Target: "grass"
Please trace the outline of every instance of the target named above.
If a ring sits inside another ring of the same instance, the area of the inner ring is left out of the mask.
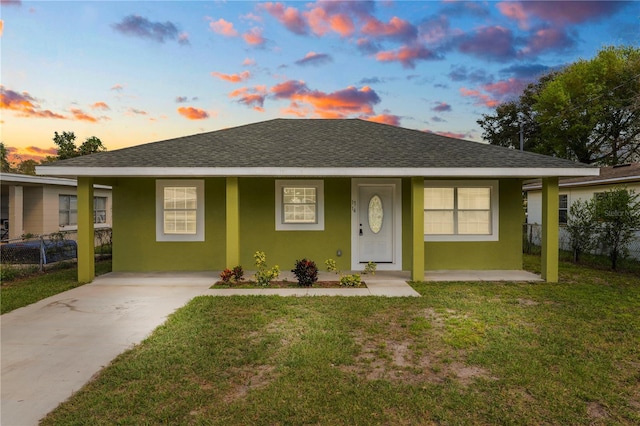
[[[28,276],[5,282],[0,287],[0,313],[3,314],[24,306],[31,304],[64,291],[77,287],[83,284],[77,282],[77,268],[75,264],[65,264],[55,269],[42,273],[36,272]],[[111,271],[111,260],[96,262],[96,275],[100,275]]]
[[[335,425],[484,424],[539,424],[630,425],[640,423],[640,282],[636,276],[561,263],[561,284],[528,283],[413,283],[422,298],[232,297],[198,297],[176,312],[144,342],[116,358],[97,377],[43,420],[43,425],[157,424],[260,425],[327,424]],[[529,269],[539,269],[539,257],[525,256]]]

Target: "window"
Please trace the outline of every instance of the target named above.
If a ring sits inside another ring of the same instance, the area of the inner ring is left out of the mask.
[[[77,195],[59,195],[59,227],[77,226]],[[94,224],[106,224],[107,197],[94,197],[93,207],[94,211]]]
[[[68,226],[77,226],[77,196],[73,195],[59,195],[59,227]]]
[[[204,182],[199,180],[157,180],[156,185],[156,241],[204,241]]]
[[[424,190],[424,225],[425,241],[496,241],[498,237],[498,181],[488,181],[457,182],[449,181],[427,181]]]
[[[94,197],[94,224],[102,224],[106,223],[107,199],[106,197]]]
[[[563,225],[567,225],[568,213],[568,195],[564,194],[560,194],[562,195],[559,195],[559,224]]]
[[[324,206],[323,181],[319,180],[292,180],[288,181],[276,180],[276,230],[324,230]]]

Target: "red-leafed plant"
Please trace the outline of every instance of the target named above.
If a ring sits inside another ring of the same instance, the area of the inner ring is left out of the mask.
[[[314,261],[305,259],[297,260],[295,267],[292,271],[296,277],[300,286],[310,287],[313,283],[317,281],[318,277],[318,269]]]

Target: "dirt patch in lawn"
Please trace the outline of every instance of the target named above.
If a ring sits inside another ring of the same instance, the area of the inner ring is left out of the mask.
[[[468,362],[468,349],[452,346],[446,343],[447,320],[461,316],[456,312],[449,310],[438,312],[430,308],[422,311],[409,314],[403,321],[389,321],[389,318],[398,318],[398,315],[376,314],[370,318],[371,323],[376,329],[383,328],[382,332],[368,334],[365,328],[353,332],[354,341],[360,349],[353,364],[342,366],[343,371],[354,373],[369,380],[383,380],[414,385],[437,384],[452,380],[463,386],[470,386],[476,379],[497,380],[488,369]]]

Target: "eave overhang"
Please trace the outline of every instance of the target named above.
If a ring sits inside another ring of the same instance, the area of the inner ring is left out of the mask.
[[[66,167],[44,166],[36,168],[36,173],[44,175],[66,177],[193,177],[227,177],[231,176],[244,177],[392,177],[408,177],[417,176],[429,178],[455,177],[470,178],[527,178],[599,176],[599,168],[569,167],[565,168],[517,167],[493,168],[494,167],[428,168],[361,167],[363,168],[345,167],[224,167],[219,168],[201,167]]]

